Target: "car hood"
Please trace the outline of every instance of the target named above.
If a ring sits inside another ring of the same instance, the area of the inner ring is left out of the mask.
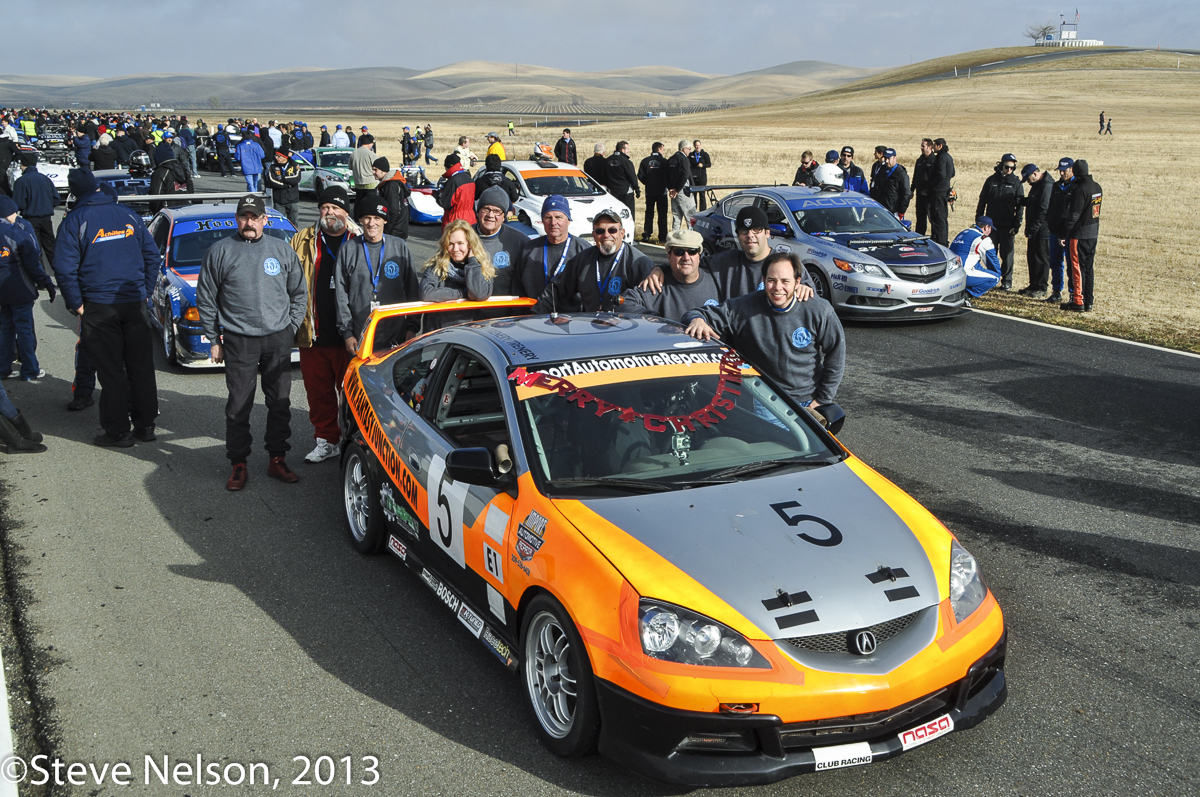
[[[926,237],[911,233],[886,233],[856,234],[852,233],[812,236],[818,240],[831,242],[860,256],[864,255],[889,266],[915,266],[941,264],[947,260],[948,255],[939,245]]]
[[[937,580],[925,549],[897,513],[844,463],[796,473],[673,492],[555,503],[568,519],[586,535],[588,509],[613,524],[682,571],[751,622],[773,640],[862,629],[939,603]],[[631,584],[640,595],[678,603],[655,581]],[[621,551],[603,550],[617,568],[622,570]],[[840,543],[828,544],[840,534]]]

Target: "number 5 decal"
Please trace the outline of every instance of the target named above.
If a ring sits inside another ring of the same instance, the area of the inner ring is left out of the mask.
[[[786,510],[798,508],[802,505],[798,502],[790,501],[772,504],[770,506],[788,525],[794,527],[803,522],[813,522],[825,527],[829,533],[828,538],[815,538],[806,533],[800,532],[797,536],[812,544],[824,547],[831,547],[841,544],[843,536],[838,528],[828,521],[815,516],[803,514],[791,515],[787,514]]]
[[[435,455],[431,460],[428,472],[427,491],[428,522],[431,541],[443,550],[461,567],[466,568],[464,549],[463,528],[464,505],[468,489],[467,484],[452,482],[445,474],[445,459]]]

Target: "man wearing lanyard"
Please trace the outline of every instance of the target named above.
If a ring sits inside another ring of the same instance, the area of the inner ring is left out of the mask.
[[[605,209],[598,212],[593,220],[594,246],[584,250],[567,261],[563,270],[551,279],[533,309],[534,314],[549,313],[614,311],[620,306],[620,293],[645,279],[654,267],[651,260],[623,240],[624,232],[623,226],[615,211]]]
[[[337,326],[347,352],[355,353],[359,346],[358,338],[374,306],[421,300],[418,280],[406,241],[383,233],[389,210],[378,194],[369,194],[356,201],[355,214],[364,232],[354,245],[343,246],[338,254],[336,280]],[[413,316],[407,326],[405,338],[414,336],[419,329],[419,320]]]
[[[318,198],[319,221],[312,226],[301,229],[291,240],[291,246],[296,251],[305,274],[309,299],[305,319],[297,331],[295,343],[299,348],[301,370],[316,446],[305,458],[306,463],[313,464],[339,456],[341,435],[338,420],[338,393],[351,357],[337,328],[337,312],[335,280],[337,258],[342,246],[352,245],[362,231],[348,216],[349,202],[347,192],[341,186],[332,186],[325,189]]]
[[[542,220],[545,234],[531,241],[521,258],[519,272],[513,276],[512,290],[521,296],[536,299],[540,297],[551,278],[561,272],[568,260],[587,247],[587,244],[569,235],[570,208],[566,199],[559,195],[551,195],[545,199],[542,209]]]

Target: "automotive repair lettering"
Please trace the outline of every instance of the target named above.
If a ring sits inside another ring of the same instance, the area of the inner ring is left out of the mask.
[[[417,484],[407,467],[403,465],[401,458],[387,439],[379,422],[375,415],[360,378],[356,372],[352,377],[346,391],[347,400],[359,422],[371,448],[379,458],[385,469],[392,477],[411,507],[417,506]]]
[[[536,511],[531,511],[522,523],[518,525],[516,547],[518,553],[523,561],[529,562],[542,546],[544,542],[544,537],[547,519]]]
[[[718,385],[711,401],[701,409],[686,415],[664,416],[638,412],[631,408],[621,407],[598,398],[586,390],[578,388],[566,379],[547,372],[528,373],[524,367],[517,367],[507,378],[524,387],[531,386],[557,392],[559,396],[583,409],[594,403],[596,417],[615,411],[625,424],[640,420],[648,432],[670,432],[696,431],[696,423],[708,429],[728,417],[721,410],[734,410],[734,401],[724,397],[725,392],[740,395],[742,359],[733,351],[726,351],[719,359]],[[657,355],[663,357],[684,358],[704,357],[699,362],[712,362],[708,353]],[[556,370],[562,373],[567,366],[563,367]],[[622,360],[634,360],[631,356]]]
[[[577,375],[594,373],[598,371],[608,371],[642,367],[677,365],[708,364],[721,362],[721,355],[717,352],[695,352],[682,354],[676,353],[662,353],[651,355],[639,355],[587,361],[574,361],[555,367],[545,369],[545,373],[561,378]]]

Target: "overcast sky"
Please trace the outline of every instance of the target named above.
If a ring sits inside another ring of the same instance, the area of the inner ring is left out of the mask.
[[[446,0],[442,2],[335,0],[172,0],[134,4],[97,0],[58,0],[28,4],[5,11],[3,74],[65,74],[100,77],[141,73],[254,72],[285,68],[398,66],[425,70],[464,60],[518,62],[581,71],[595,71],[632,66],[668,65],[710,74],[733,74],[803,59],[871,67],[894,66],[970,50],[1027,44],[1025,25],[1080,15],[1080,36],[1118,45],[1200,49],[1200,2],[1114,2],[1106,0],[988,3],[959,0],[845,0],[821,2],[699,0],[677,4],[677,13],[647,12],[669,6],[637,0],[600,0],[592,5],[564,0]]]

